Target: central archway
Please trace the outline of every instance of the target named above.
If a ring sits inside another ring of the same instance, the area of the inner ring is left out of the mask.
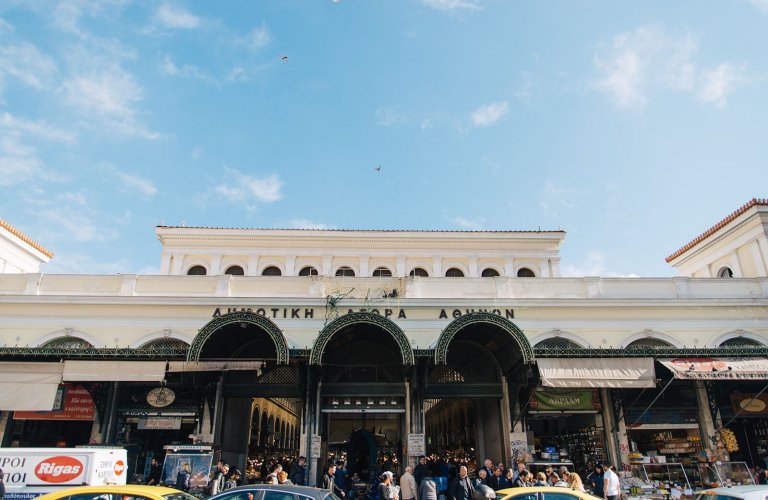
[[[413,365],[415,362],[414,354],[409,341],[400,327],[390,320],[382,316],[373,313],[361,312],[356,313],[350,313],[336,319],[327,325],[320,333],[314,343],[310,357],[310,364],[315,365],[321,365],[324,353],[327,346],[333,336],[348,327],[356,325],[373,325],[383,330],[388,333],[398,346],[403,365]]]
[[[231,358],[236,357],[244,358],[251,354],[256,358],[262,357],[262,353],[267,352],[272,356],[277,364],[289,364],[289,347],[283,333],[272,321],[265,317],[251,312],[241,311],[225,314],[215,318],[205,325],[195,338],[189,349],[187,357],[187,361],[199,361],[203,359]]]

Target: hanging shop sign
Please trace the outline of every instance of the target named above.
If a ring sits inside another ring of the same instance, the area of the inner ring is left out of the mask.
[[[95,417],[95,405],[92,397],[88,390],[79,385],[65,384],[60,385],[55,398],[52,411],[18,411],[14,412],[14,419],[19,420],[55,420],[78,421],[93,421]]]
[[[598,411],[602,408],[598,391],[597,389],[585,390],[569,390],[547,389],[535,390],[528,407],[535,411]]]
[[[672,372],[675,378],[697,380],[768,380],[768,359],[762,358],[732,357],[714,358],[686,358],[664,359],[657,360]]]
[[[149,391],[146,400],[149,405],[156,408],[163,408],[169,406],[174,402],[176,397],[175,393],[172,389],[165,387],[159,387]]]
[[[424,433],[412,433],[408,435],[408,456],[421,456],[426,454],[425,445],[425,437]]]
[[[735,392],[730,394],[732,409],[734,415],[738,414],[741,416],[763,416],[768,415],[768,394],[762,394],[758,395],[754,393],[750,394]]]
[[[137,428],[140,430],[177,430],[181,428],[182,418],[180,417],[140,417]]]

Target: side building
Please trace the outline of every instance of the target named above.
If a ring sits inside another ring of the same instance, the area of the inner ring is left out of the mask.
[[[766,244],[768,201],[755,200],[667,259],[685,275],[674,278],[560,278],[560,247],[566,235],[561,231],[486,231],[482,232],[240,229],[161,226],[155,230],[162,247],[161,275],[50,275],[35,273],[0,275],[0,411],[2,446],[37,446],[118,443],[133,449],[130,473],[140,474],[149,453],[158,454],[166,444],[210,443],[220,448],[225,459],[247,470],[272,457],[308,455],[313,476],[331,458],[345,458],[350,469],[367,474],[395,461],[412,463],[419,454],[477,465],[487,457],[499,463],[570,461],[581,472],[609,458],[629,471],[633,462],[660,455],[693,471],[695,459],[742,460],[754,466],[768,457],[768,404],[768,288]],[[736,446],[720,437],[722,428],[733,430]],[[733,273],[720,273],[725,261]]]

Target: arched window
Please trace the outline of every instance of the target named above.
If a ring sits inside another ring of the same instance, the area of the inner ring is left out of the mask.
[[[416,267],[410,271],[409,276],[427,277],[429,276],[426,270],[422,268],[418,267]]]
[[[356,275],[355,274],[354,270],[349,267],[345,266],[342,266],[336,270],[335,276],[340,277],[353,277]]]
[[[392,272],[388,269],[384,267],[380,267],[376,269],[375,269],[373,273],[373,277],[392,277]]]
[[[262,272],[262,276],[281,276],[282,272],[281,271],[278,267],[274,266],[267,266]]]
[[[454,278],[459,277],[464,277],[464,272],[457,268],[451,268],[446,271],[445,276],[448,277]]]
[[[187,275],[193,275],[200,276],[207,275],[207,271],[206,268],[200,265],[196,265],[192,267],[187,271]]]
[[[672,347],[672,344],[666,341],[656,338],[646,337],[634,341],[627,345],[626,348],[649,348],[668,347]]]
[[[311,266],[305,266],[300,270],[299,275],[300,276],[316,276],[319,274],[317,269]]]
[[[748,338],[744,337],[736,337],[727,340],[721,343],[719,347],[753,347],[764,346],[761,343],[753,339]]]
[[[720,278],[732,278],[734,277],[733,272],[730,267],[724,267],[718,272],[717,277]]]
[[[68,336],[53,339],[45,343],[40,347],[63,349],[86,349],[91,348],[94,346],[89,342],[78,337]]]
[[[482,271],[481,276],[484,277],[496,277],[500,276],[498,271],[492,268],[487,268]]]
[[[582,348],[579,344],[568,339],[560,337],[552,337],[541,341],[536,344],[533,348],[540,349],[563,349]]]
[[[231,266],[226,269],[225,274],[229,275],[242,276],[244,275],[244,270],[241,266],[237,265],[232,265],[234,266]]]
[[[526,278],[535,277],[535,274],[531,269],[523,267],[525,268],[520,268],[517,273],[517,277],[521,277]]]

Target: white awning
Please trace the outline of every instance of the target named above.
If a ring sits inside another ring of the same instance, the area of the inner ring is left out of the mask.
[[[653,358],[541,358],[536,360],[541,378],[541,385],[549,387],[570,388],[651,388],[656,386]]]
[[[659,359],[660,363],[671,371],[674,377],[680,379],[703,380],[768,380],[768,359],[763,358],[730,357],[718,358],[701,357],[693,358]]]
[[[113,381],[140,382],[159,382],[165,379],[166,361],[91,361],[65,360],[64,365],[63,381],[78,382]]]
[[[262,361],[199,361],[195,362],[179,361],[170,361],[168,364],[168,372],[185,372],[208,371],[248,371],[250,370],[257,371],[262,369],[265,363]]]
[[[0,362],[0,411],[51,411],[53,407],[59,385],[62,379],[63,363],[30,363]]]

